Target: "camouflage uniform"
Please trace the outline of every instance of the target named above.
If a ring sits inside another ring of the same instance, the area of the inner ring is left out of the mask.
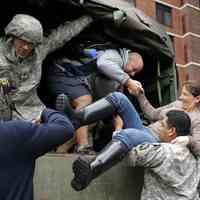
[[[12,100],[12,105],[14,104],[16,109],[22,116],[15,111],[13,118],[20,118],[31,119],[37,117],[43,106],[37,95],[36,90],[41,77],[41,66],[43,61],[47,55],[57,49],[62,47],[65,43],[78,34],[87,26],[92,22],[92,17],[84,16],[78,19],[71,22],[66,22],[65,24],[61,25],[55,30],[47,37],[43,39],[43,32],[42,27],[39,21],[32,17],[28,15],[19,14],[15,16],[5,29],[5,33],[7,37],[1,38],[0,43],[0,79],[2,80],[6,79],[9,83],[10,89],[6,94],[9,98],[5,99],[4,97],[5,93],[1,93],[0,102],[2,104],[0,107],[3,108],[2,105],[4,105],[4,109],[1,109],[2,120],[8,120],[10,113],[12,109],[8,104],[7,99]],[[15,53],[15,49],[13,45],[13,39],[9,36],[14,36],[29,42],[33,43],[35,49],[31,56],[24,59],[17,57]],[[5,106],[4,102],[7,102],[6,106]]]
[[[141,200],[199,200],[197,189],[198,184],[200,177],[200,163],[199,159],[194,157],[190,152],[187,147],[176,144],[163,143],[161,144],[143,144],[138,146],[131,151],[129,155],[129,161],[132,166],[141,166],[145,167],[144,184],[142,193]]]

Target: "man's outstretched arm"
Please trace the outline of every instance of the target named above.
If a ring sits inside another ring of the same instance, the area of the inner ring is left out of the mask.
[[[70,41],[72,38],[76,36],[88,26],[93,22],[93,21],[92,17],[88,16],[83,16],[81,17],[70,22],[71,21],[68,21],[61,25],[56,29],[52,31],[48,37],[44,38],[44,41],[42,45],[40,46],[42,55],[42,60],[50,53],[64,46],[66,42]]]

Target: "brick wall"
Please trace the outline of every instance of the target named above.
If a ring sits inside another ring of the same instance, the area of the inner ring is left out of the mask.
[[[174,6],[179,7],[182,5],[182,1],[180,0],[165,0],[161,1],[164,2],[170,4]]]
[[[200,63],[200,38],[195,37],[191,35],[187,36],[185,40],[188,47],[187,52],[188,50],[188,62],[193,62]]]
[[[187,62],[186,54],[188,53],[185,52],[186,46],[184,40],[180,38],[175,37],[174,39],[175,53],[176,58],[176,62],[182,65],[185,65]]]
[[[182,12],[183,12],[183,16],[184,14],[187,19],[186,18],[186,22],[187,24],[185,32],[190,32],[198,34],[200,34],[200,27],[198,22],[200,22],[200,10],[195,9],[191,7],[185,7]]]
[[[178,80],[179,90],[179,92],[182,87],[184,82],[189,79],[188,68],[186,67],[181,67],[177,66],[178,78],[177,76]]]
[[[200,18],[200,9],[199,0],[148,0],[148,4],[146,0],[136,0],[136,7],[144,11],[148,15],[156,19],[156,2],[161,4],[166,5],[172,8],[172,16],[173,22],[172,27],[165,27],[165,29],[170,35],[174,37],[174,44],[175,48],[178,77],[180,88],[183,82],[188,79],[196,79],[200,81],[200,58],[199,54],[200,50],[200,24],[199,26]]]
[[[183,0],[183,4],[189,3],[189,4],[199,7],[200,5],[199,4],[199,0]]]
[[[136,0],[136,7],[143,11],[149,16],[153,17],[154,19],[155,15],[155,2],[152,0],[148,0],[148,4],[145,0]]]

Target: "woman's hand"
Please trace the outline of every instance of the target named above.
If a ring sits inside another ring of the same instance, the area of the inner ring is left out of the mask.
[[[142,84],[138,81],[130,79],[129,78],[126,84],[127,89],[129,93],[136,96],[140,94],[140,93],[144,93],[144,90]]]

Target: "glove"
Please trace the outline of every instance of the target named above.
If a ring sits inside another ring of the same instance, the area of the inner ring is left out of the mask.
[[[3,78],[1,78],[0,81],[0,85],[3,89],[4,94],[8,94],[9,93],[11,89],[10,84],[8,80],[9,79]]]

